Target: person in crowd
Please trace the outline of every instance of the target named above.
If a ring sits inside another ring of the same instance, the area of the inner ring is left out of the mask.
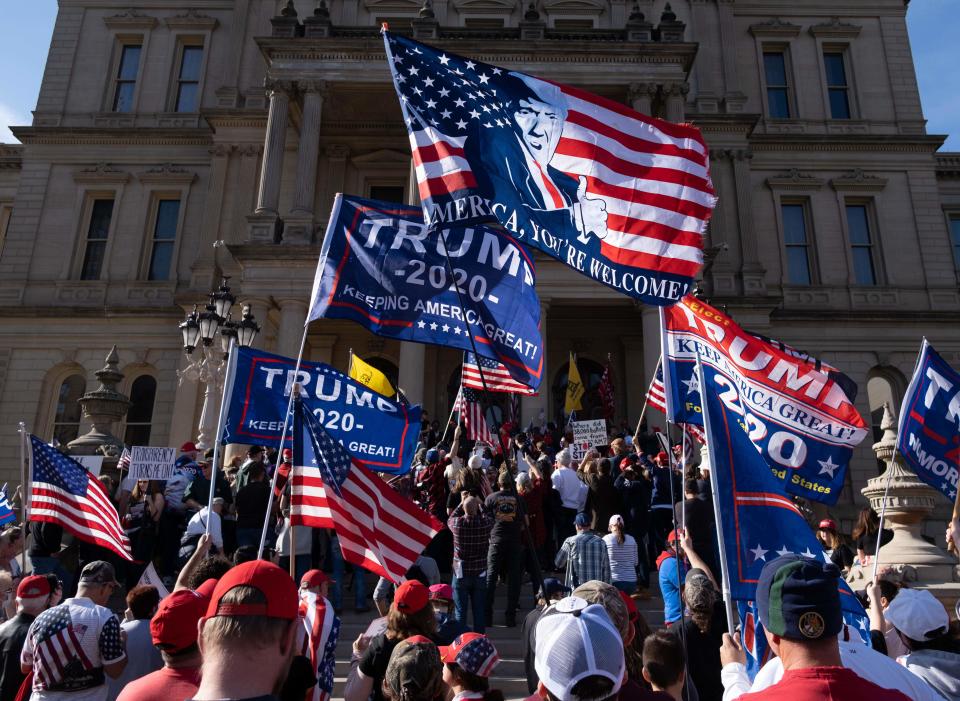
[[[902,665],[925,681],[950,701],[960,701],[960,647],[950,634],[950,619],[944,607],[928,590],[901,589],[885,611],[884,616],[897,632],[909,652],[898,660]]]
[[[871,507],[864,507],[860,512],[855,526],[851,535],[855,545],[858,563],[862,566],[870,565],[877,549],[878,534],[880,530],[880,522],[878,514]],[[893,538],[893,530],[884,528],[879,537],[881,547]]]
[[[383,682],[392,653],[399,642],[413,636],[421,636],[430,639],[435,635],[437,624],[433,610],[429,603],[429,589],[418,580],[408,580],[397,588],[393,602],[387,616],[387,627],[385,632],[371,638],[362,634],[354,641],[350,670],[344,691],[344,701],[366,701],[372,695],[372,701],[384,701]]]
[[[500,659],[497,650],[487,636],[479,633],[468,632],[461,635],[449,646],[440,648],[441,660],[444,664],[442,679],[454,696],[449,701],[505,701],[502,691],[490,688],[490,677]]]
[[[265,455],[263,447],[255,445],[248,448],[246,458],[242,463],[239,468],[235,485],[237,491],[243,488],[248,482],[250,478],[250,470],[251,466],[256,465],[265,466]]]
[[[571,469],[572,456],[569,450],[561,450],[556,457],[556,468],[551,476],[552,487],[560,495],[560,508],[555,520],[556,538],[556,543],[562,543],[569,537],[575,534],[574,520],[585,504],[589,489],[580,479],[575,470]]]
[[[785,555],[765,563],[757,583],[756,604],[767,641],[772,652],[780,658],[784,672],[781,680],[773,685],[748,694],[750,683],[745,670],[745,654],[738,640],[729,634],[724,634],[721,652],[725,698],[738,698],[742,701],[760,701],[764,699],[790,699],[796,701],[827,699],[868,699],[872,701],[902,701],[909,698],[899,691],[884,688],[844,666],[837,637],[844,627],[839,590],[840,571],[834,564],[796,555]]]
[[[346,566],[335,530],[329,529],[328,533],[329,539],[329,547],[328,551],[332,567],[333,584],[330,598],[335,608],[338,612],[342,610],[343,592],[348,586],[346,580]],[[367,602],[365,569],[357,565],[352,565],[352,571],[353,575],[349,587],[353,589],[354,601],[354,612],[360,614],[368,612],[370,608]]]
[[[945,539],[948,546],[952,544],[954,553],[960,553],[960,516],[954,518],[948,523],[945,535]]]
[[[43,575],[32,575],[20,580],[16,595],[17,613],[0,627],[0,654],[2,658],[0,665],[0,701],[14,701],[26,677],[21,668],[21,653],[24,647],[30,626],[37,616],[51,605],[53,591],[48,577]]]
[[[642,674],[642,658],[643,642],[653,631],[638,609],[635,599],[618,590],[619,595],[626,607],[629,623],[632,629],[632,638],[624,646],[625,660],[628,676],[621,694],[626,701],[626,697],[634,698],[638,690],[648,690]]]
[[[714,553],[717,546],[716,525],[712,502],[700,498],[696,480],[688,479],[684,481],[684,500],[674,505],[674,515],[678,524],[689,533],[694,549],[709,566],[711,572],[717,571],[716,560]]]
[[[528,544],[525,550],[525,569],[529,574],[532,583],[538,579],[535,574],[542,557],[546,536],[544,514],[545,506],[544,501],[546,490],[541,476],[535,463],[530,463],[526,472],[519,472],[515,478],[517,494],[523,499],[532,546],[532,551]],[[535,582],[534,587],[538,586]]]
[[[199,511],[208,504],[211,484],[211,479],[214,472],[213,460],[214,454],[212,449],[208,449],[199,463],[201,473],[192,480],[184,493],[183,501],[187,508],[193,511]],[[223,499],[225,512],[233,503],[233,493],[221,470],[217,469],[214,490],[214,497]],[[240,489],[247,483],[244,482]],[[238,475],[238,485],[240,480]]]
[[[197,701],[228,699],[276,698],[287,679],[295,652],[296,633],[301,623],[299,619],[297,586],[286,572],[271,563],[257,560],[239,565],[231,570],[216,584],[200,627],[198,640],[202,657],[201,682],[193,697]]]
[[[24,672],[34,671],[32,686],[35,698],[47,701],[67,701],[74,699],[85,701],[104,701],[108,692],[104,676],[116,678],[122,673],[128,662],[125,647],[125,636],[117,619],[106,605],[115,590],[120,587],[112,565],[104,561],[95,561],[87,564],[81,572],[76,596],[40,613],[30,626],[21,656],[21,665]],[[58,633],[66,629],[84,632],[79,642],[77,655],[83,655],[83,664],[62,664],[56,652],[59,645]]]
[[[885,613],[890,604],[896,597],[899,592],[899,587],[881,575],[876,582],[867,587],[866,591],[867,599],[865,607],[870,621],[871,644],[874,649],[894,659],[898,658],[909,653],[909,650],[903,642],[899,634],[885,617]]]
[[[403,575],[402,581],[413,578],[428,587],[441,583],[441,578],[438,566],[435,560],[428,556],[421,554]],[[380,577],[373,593],[373,599],[378,612],[383,616],[387,615],[395,588],[394,584],[384,577]]]
[[[609,517],[608,526],[609,533],[603,537],[607,550],[611,575],[611,584],[629,595],[637,589],[637,570],[639,559],[637,543],[633,536],[625,533],[624,518],[617,513]]]
[[[701,558],[694,548],[688,534],[682,531],[672,531],[668,534],[667,547],[660,555],[657,560],[661,593],[664,600],[664,620],[668,627],[681,618],[682,610],[681,587],[689,566],[700,569],[716,584],[714,577],[706,562]]]
[[[601,701],[615,698],[623,685],[625,668],[622,639],[603,607],[572,596],[560,600],[546,609],[537,624],[535,666],[539,679],[537,690],[527,701]],[[604,654],[596,654],[601,649]]]
[[[285,571],[289,571],[290,561],[292,549],[295,549],[294,560],[294,569],[298,580],[302,580],[305,574],[311,568],[313,536],[311,527],[301,526],[291,527],[289,503],[289,493],[285,492],[282,498],[281,505],[282,522],[276,540],[276,549],[280,556],[278,565]],[[257,530],[255,546],[259,546],[259,540],[263,526],[262,521]],[[245,489],[249,488],[256,483],[251,481]],[[294,541],[291,548],[291,528]]]
[[[227,463],[224,469],[224,473],[233,493],[236,494],[237,490],[236,486],[236,482],[238,475],[240,466],[243,461],[243,457],[239,455],[236,455]]]
[[[697,481],[698,497],[706,501],[712,502],[711,476],[709,462],[704,460],[699,467],[699,477]]]
[[[159,592],[155,586],[141,585],[129,590],[126,597],[127,607],[125,619],[121,624],[121,630],[125,633],[128,663],[119,677],[107,679],[107,701],[114,701],[127,684],[160,669],[163,665],[163,660],[159,651],[153,644],[150,629],[150,622],[157,611],[160,600]]]
[[[182,455],[177,459],[172,476],[166,481],[163,494],[164,498],[164,510],[160,522],[159,536],[161,545],[161,554],[160,573],[166,586],[171,586],[179,563],[178,558],[179,545],[190,515],[184,502],[184,495],[191,482],[199,472],[199,466],[195,463],[197,452],[192,443],[186,443],[181,447]],[[193,450],[183,451],[183,448],[193,446]]]
[[[0,623],[7,621],[16,614],[16,584],[10,572],[2,570],[0,570]]]
[[[545,578],[538,594],[536,607],[529,612],[522,623],[521,630],[522,653],[529,694],[534,694],[537,688],[538,680],[536,672],[534,655],[536,648],[536,640],[535,636],[536,624],[545,609],[552,604],[570,594],[571,590],[556,578]]]
[[[655,692],[662,692],[675,701],[680,701],[685,679],[684,649],[679,638],[667,631],[661,630],[648,636],[644,641],[642,656],[642,671],[643,677]],[[699,660],[691,658],[693,667],[699,664]]]
[[[836,522],[829,518],[820,520],[816,532],[816,537],[833,563],[843,572],[847,572],[853,564],[854,555],[850,547],[845,544],[839,534]]]
[[[423,636],[412,636],[398,643],[393,650],[386,669],[382,687],[383,697],[389,701],[443,701],[445,691],[442,679],[442,664],[438,648],[433,641]]]
[[[199,622],[206,615],[210,598],[190,589],[179,589],[163,599],[150,622],[151,642],[159,650],[163,663],[162,668],[127,684],[118,697],[118,701],[168,701],[192,698],[199,687],[202,659],[197,640]]]
[[[671,469],[669,457],[665,451],[660,451],[655,458],[649,469],[652,480],[652,487],[650,513],[651,523],[651,534],[654,544],[654,551],[661,548],[666,549],[667,536],[671,529],[673,521],[674,500],[681,498],[680,488],[677,483],[679,476]]]
[[[675,631],[685,647],[686,659],[691,661],[688,671],[701,701],[721,701],[723,697],[723,686],[720,679],[721,671],[720,650],[724,633],[728,632],[724,608],[716,585],[703,570],[694,568],[687,572],[682,595],[690,616],[683,621],[682,633],[679,625]]]
[[[248,479],[246,484],[238,490],[234,501],[237,519],[237,545],[259,545],[267,512],[268,504],[270,497],[270,484],[266,478],[266,471],[262,462],[254,462],[248,468],[247,473]],[[273,532],[268,532],[267,536],[269,539]]]
[[[608,527],[610,517],[622,511],[622,505],[619,492],[614,485],[611,461],[607,458],[597,458],[596,463],[596,469],[585,476],[584,481],[588,488],[587,498],[583,510],[591,516],[591,530],[595,532],[601,532]]]
[[[311,674],[317,678],[318,692],[314,698],[332,698],[336,659],[335,652],[339,637],[341,622],[328,598],[330,578],[321,570],[313,569],[307,571],[300,580],[300,612],[303,625],[298,632],[300,654],[311,660]],[[312,635],[319,635],[318,640],[313,640]]]
[[[30,521],[31,544],[28,550],[28,554],[32,568],[33,574],[54,574],[63,584],[64,589],[69,592],[75,579],[63,565],[61,559],[61,549],[63,533],[63,528],[58,524],[48,522]]]
[[[565,585],[572,588],[591,580],[610,582],[610,566],[606,542],[590,530],[590,517],[581,511],[574,519],[576,535],[568,537],[563,543],[555,558],[555,565],[558,569],[566,567]]]
[[[464,631],[466,627],[458,621],[453,613],[453,603],[454,593],[450,584],[440,583],[429,587],[429,594],[430,602],[437,620],[437,631],[434,637],[438,644],[448,645]]]
[[[225,505],[223,498],[217,497],[213,501],[213,508],[211,512],[206,505],[190,518],[185,532],[181,541],[179,553],[179,562],[182,567],[194,552],[201,536],[209,531],[211,542],[211,553],[223,553],[223,543],[221,515]]]
[[[498,578],[503,572],[507,581],[507,595],[505,617],[505,622],[508,627],[516,626],[516,612],[519,606],[519,600],[524,550],[522,536],[526,515],[524,503],[512,488],[512,480],[509,472],[503,471],[498,478],[499,490],[489,495],[485,502],[485,508],[493,515],[494,523],[490,535],[487,564],[485,624],[493,624],[493,608]]]
[[[649,552],[650,540],[648,533],[650,500],[652,492],[652,483],[644,474],[643,470],[629,456],[621,461],[621,472],[615,481],[615,487],[620,494],[624,509],[626,528],[638,544],[638,581],[640,597],[646,599],[650,597],[648,592],[651,556]]]
[[[11,576],[17,583],[22,574],[20,563],[17,559],[23,551],[25,542],[23,529],[19,526],[10,526],[0,533],[0,571],[4,571],[9,572]]]
[[[152,558],[156,550],[159,525],[165,506],[162,483],[156,481],[138,480],[133,487],[128,501],[126,514],[122,520],[122,524],[131,544],[131,550],[135,563],[128,567],[126,581],[128,589],[132,589],[139,580],[147,564]]]

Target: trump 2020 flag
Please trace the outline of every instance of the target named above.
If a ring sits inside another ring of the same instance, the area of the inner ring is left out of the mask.
[[[449,226],[427,229],[420,209],[337,194],[318,263],[307,322],[321,317],[349,319],[382,336],[472,351],[475,346],[479,355],[499,361],[517,383],[536,389],[540,384],[543,370],[540,305],[536,292],[534,263],[524,248],[498,226]]]
[[[721,394],[723,401],[741,416],[747,425],[750,439],[783,484],[786,492],[826,504],[835,504],[845,483],[845,474],[853,449],[866,437],[866,425],[833,368],[785,346],[764,340],[742,329],[731,317],[689,295],[676,305],[665,309],[668,384],[672,393],[673,420],[677,423],[702,424],[701,394],[694,366],[698,355],[704,365],[720,370],[726,384]]]
[[[780,556],[794,554],[830,562],[809,525],[751,442],[743,415],[724,401],[723,396],[730,384],[730,378],[711,366],[701,364],[705,387],[703,394],[707,441],[715,474],[710,478],[719,503],[729,589],[733,599],[743,602],[754,602],[759,574],[766,563]],[[842,578],[837,579],[844,618],[869,638],[866,614],[860,602]],[[759,619],[754,618],[745,647],[762,660],[765,644]],[[740,634],[748,633],[745,625]]]
[[[956,499],[960,464],[960,375],[936,351],[931,344],[924,339],[914,374],[904,398],[899,419],[897,448],[907,463],[922,480],[939,491],[952,501]]]
[[[425,218],[429,226],[497,220],[523,243],[543,251],[585,275],[622,293],[654,305],[671,305],[687,292],[702,263],[703,235],[715,203],[705,142],[698,129],[644,116],[619,103],[567,86],[458,56],[385,31],[386,52],[408,130]]]
[[[16,517],[11,506],[10,505],[7,493],[7,486],[5,483],[2,489],[0,489],[0,526],[16,521]]]

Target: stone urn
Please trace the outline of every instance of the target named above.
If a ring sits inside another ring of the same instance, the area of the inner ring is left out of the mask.
[[[119,359],[117,347],[113,346],[105,361],[105,366],[95,374],[100,383],[96,389],[86,393],[78,400],[82,407],[83,415],[92,425],[90,431],[70,442],[66,447],[66,452],[71,455],[101,455],[116,459],[122,453],[124,442],[113,434],[114,426],[125,416],[131,405],[128,397],[118,391],[117,386],[124,378],[118,367]]]

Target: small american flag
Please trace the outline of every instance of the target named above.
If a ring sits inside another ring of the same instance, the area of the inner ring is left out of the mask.
[[[658,363],[655,375],[646,394],[646,399],[649,406],[664,413],[667,412],[665,391],[663,381],[662,360]]]
[[[130,452],[128,448],[125,446],[118,460],[117,468],[122,472],[126,473],[129,469],[132,457]]]
[[[128,560],[132,560],[129,541],[120,524],[118,514],[103,486],[84,466],[58,451],[31,434],[32,483],[29,520],[57,523],[78,538],[105,548]]]
[[[535,390],[513,379],[505,366],[494,359],[487,358],[468,352],[465,356],[462,374],[462,383],[466,387],[484,391],[483,381],[485,381],[487,390],[493,392],[513,392],[530,395],[536,394]],[[483,376],[481,380],[481,369]]]
[[[489,443],[493,446],[498,446],[498,441],[489,428],[485,418],[478,391],[463,385],[452,410],[459,412],[462,420],[466,427],[468,440]]]
[[[394,492],[385,481],[351,457],[345,448],[328,434],[309,410],[297,398],[294,417],[294,454],[291,501],[291,521],[292,525],[336,529],[345,561],[359,566],[397,583],[442,527],[438,521],[411,501]]]
[[[609,421],[613,421],[615,414],[615,398],[614,389],[609,364],[609,362],[605,367],[598,390],[602,402],[604,417]]]
[[[304,637],[301,653],[309,658],[319,680],[308,694],[306,701],[330,701],[334,683],[335,653],[341,623],[327,599],[313,592],[301,590],[300,597],[299,614],[304,624]]]

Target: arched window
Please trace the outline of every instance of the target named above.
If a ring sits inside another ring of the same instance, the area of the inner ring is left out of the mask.
[[[399,371],[398,366],[389,359],[379,356],[371,356],[363,359],[363,361],[381,371],[387,378],[395,389],[399,389],[398,382]]]
[[[885,404],[889,404],[894,412],[899,411],[905,384],[902,374],[894,368],[888,367],[875,367],[868,372],[867,381],[867,392],[870,411],[870,422],[872,430],[873,443],[878,442],[882,437],[881,425]],[[878,460],[878,474],[884,470],[884,464]]]
[[[151,375],[144,374],[136,378],[131,385],[130,394],[131,406],[127,414],[124,441],[127,445],[136,446],[144,446],[149,445],[157,384],[156,379]]]
[[[582,410],[576,412],[577,420],[599,419],[604,418],[603,405],[599,392],[599,387],[601,383],[604,367],[599,363],[590,359],[581,357],[577,359],[577,367],[586,391],[581,400]],[[569,364],[567,362],[556,374],[552,385],[554,416],[559,417],[563,415],[567,385],[567,381]]]
[[[80,374],[73,374],[64,379],[59,388],[53,430],[53,439],[61,445],[65,445],[78,437],[82,410],[78,401],[85,392],[86,386],[86,378]]]

